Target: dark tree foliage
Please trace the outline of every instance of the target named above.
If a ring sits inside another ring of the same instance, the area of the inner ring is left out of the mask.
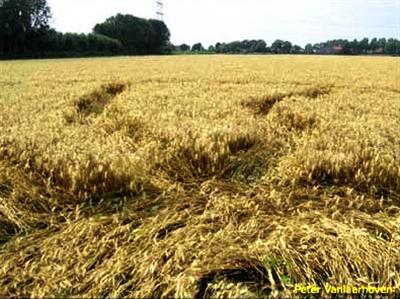
[[[57,32],[48,25],[51,18],[51,12],[46,0],[0,0],[0,58],[25,58],[58,57],[101,56],[128,54],[136,55],[169,53],[172,49],[169,41],[170,33],[165,23],[157,20],[147,20],[128,15],[119,14],[108,19],[103,23],[97,24],[92,34],[63,33]]]
[[[194,52],[200,52],[205,51],[205,49],[201,43],[196,43],[192,46],[191,51]]]
[[[170,32],[168,28],[164,22],[157,20],[150,19],[148,22],[150,23],[151,29],[153,33],[150,45],[149,53],[152,54],[161,54],[166,52],[170,52],[170,46],[171,48],[170,39]]]
[[[0,3],[0,54],[5,55],[16,55],[27,52],[32,52],[41,50],[45,44],[46,37],[49,30],[48,23],[51,17],[49,5],[48,7],[46,0],[2,0]]]
[[[61,33],[51,30],[48,36],[48,42],[46,48],[48,52],[44,55],[47,57],[67,57],[90,56],[101,56],[116,55],[120,53],[122,49],[122,45],[120,41],[103,35],[94,34]]]
[[[106,36],[95,34],[86,34],[67,33],[65,34],[57,32],[48,25],[51,18],[50,8],[47,4],[46,0],[0,0],[0,58],[30,58],[53,57],[68,57],[108,55],[113,55],[121,53],[122,47],[121,42]]]
[[[395,38],[392,38],[388,39],[384,47],[384,52],[388,54],[395,55],[400,55],[400,40],[394,39]]]
[[[258,53],[266,53],[267,51],[267,45],[265,41],[263,40],[258,40],[250,49],[249,51],[251,52]]]
[[[271,49],[272,53],[279,54],[286,54],[291,53],[292,47],[292,43],[288,41],[284,41],[279,39],[277,40],[275,40],[271,46]]]
[[[185,44],[182,44],[178,46],[177,49],[178,51],[185,52],[190,51],[191,47],[189,45]]]
[[[207,50],[207,51],[211,53],[215,53],[216,51],[215,47],[212,45],[210,45]]]
[[[94,33],[104,35],[121,41],[122,45],[122,49],[124,54],[132,55],[161,54],[169,47],[169,43],[170,33],[167,27],[163,22],[156,20],[146,20],[130,15],[117,14],[117,15],[109,18],[104,22],[96,25],[93,30]]]
[[[217,53],[238,54],[261,53],[266,53],[267,51],[267,45],[264,40],[245,40],[241,41],[235,41],[228,43],[219,43],[219,42],[213,47],[215,52]]]
[[[251,40],[235,41],[228,43],[223,43],[217,42],[210,52],[215,53],[241,54],[254,53],[292,54],[329,54],[352,55],[368,54],[370,55],[377,54],[400,55],[400,41],[393,38],[388,39],[382,38],[378,39],[374,38],[370,40],[366,37],[360,40],[355,39],[351,41],[345,39],[327,40],[329,41],[314,44],[308,43],[304,49],[298,45],[293,45],[291,42],[278,39],[273,42],[270,49],[263,40]]]
[[[305,53],[308,54],[312,54],[314,53],[314,49],[312,44],[308,43],[305,47]]]
[[[290,49],[290,53],[293,54],[300,54],[304,53],[304,50],[298,45],[293,45]]]

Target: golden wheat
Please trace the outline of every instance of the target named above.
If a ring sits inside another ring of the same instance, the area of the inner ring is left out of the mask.
[[[163,57],[27,61],[25,62],[0,62],[0,295],[40,297],[190,297],[247,298],[292,296],[297,283],[369,285],[389,286],[400,292],[400,66],[397,58],[270,56],[181,56]]]

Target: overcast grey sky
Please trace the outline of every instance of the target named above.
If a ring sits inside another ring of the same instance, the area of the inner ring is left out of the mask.
[[[400,37],[400,0],[245,0],[164,0],[165,21],[171,32],[171,39],[174,44],[202,42],[206,46],[214,44],[218,41],[223,42],[246,39],[264,39],[269,45],[277,38],[289,40],[302,46],[309,42],[317,42],[335,38],[359,39],[365,37]],[[117,13],[130,14],[145,18],[155,18],[156,5],[154,0],[47,0],[51,7],[54,19],[52,25],[58,30],[65,32],[90,32],[96,23],[100,22]]]

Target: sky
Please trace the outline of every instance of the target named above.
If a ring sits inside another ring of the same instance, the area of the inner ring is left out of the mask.
[[[288,40],[301,46],[305,46],[308,42],[315,43],[338,38],[355,39],[378,37],[395,38],[400,38],[400,0],[244,0],[164,0],[164,20],[171,32],[171,41],[176,44],[202,42],[206,46],[220,42],[227,42],[246,39],[264,39],[269,45],[276,39]],[[109,17],[118,13],[129,14],[144,18],[156,18],[156,7],[155,0],[48,0],[53,16],[52,26],[60,31],[65,32],[89,33],[96,23],[102,22]]]

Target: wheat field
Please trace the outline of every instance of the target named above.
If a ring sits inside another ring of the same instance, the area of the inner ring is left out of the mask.
[[[400,291],[400,59],[385,57],[258,56],[216,56],[187,56],[21,61],[0,62],[0,295],[33,297],[148,298],[277,298],[294,295],[295,284],[338,284],[387,286]]]

